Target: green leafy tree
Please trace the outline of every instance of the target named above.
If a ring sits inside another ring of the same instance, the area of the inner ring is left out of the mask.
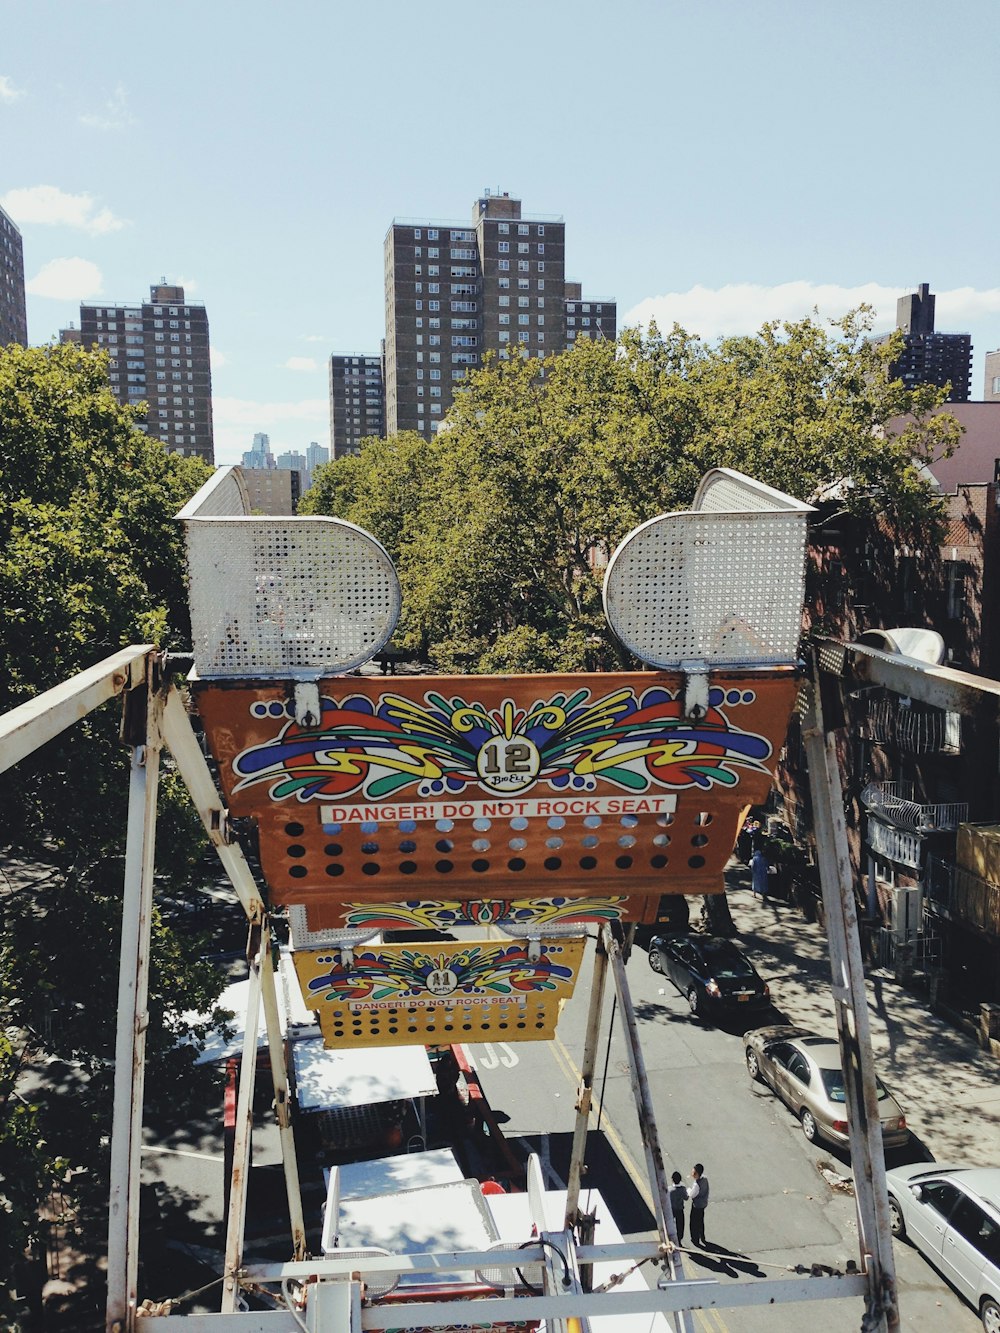
[[[82,1215],[92,1206],[102,1244],[117,998],[117,948],[120,926],[128,757],[118,737],[118,709],[106,704],[0,777],[4,853],[0,891],[0,1029],[9,1035],[0,1056],[0,1089],[6,1089],[0,1147],[5,1163],[0,1209],[14,1219],[0,1234],[0,1271],[10,1272],[53,1174],[73,1167]],[[119,405],[109,388],[106,356],[67,345],[28,350],[13,345],[0,351],[0,707],[4,712],[132,642],[182,648],[191,642],[186,606],[182,533],[173,516],[211,473],[205,463],[172,455],[139,428],[140,410]],[[180,1015],[189,1010],[210,1011],[222,985],[214,970],[199,960],[204,943],[157,911],[151,968],[148,1089],[176,1102],[197,1094],[193,1048],[177,1041],[190,1032]],[[164,902],[190,897],[192,880],[207,850],[201,826],[175,774],[167,768],[161,784],[157,871]],[[56,1059],[66,1071],[67,1086],[32,1110],[18,1100],[16,1076],[26,1065]]]
[[[659,513],[689,506],[701,476],[713,466],[731,466],[805,499],[836,485],[845,509],[879,517],[904,532],[932,533],[940,511],[920,466],[952,450],[960,428],[951,416],[931,415],[946,395],[933,387],[908,388],[887,376],[899,340],[870,341],[870,312],[863,309],[828,327],[812,319],[764,326],[757,335],[708,344],[675,326],[670,332],[626,330],[617,342],[581,340],[572,351],[540,363],[524,356],[487,357],[483,368],[471,374],[434,441],[408,437],[366,442],[359,457],[331,463],[310,498],[310,511],[338,514],[379,534],[397,562],[404,594],[403,642],[422,647],[443,670],[499,671],[601,669],[630,664],[606,626],[600,596],[602,566],[621,538],[637,524]]]

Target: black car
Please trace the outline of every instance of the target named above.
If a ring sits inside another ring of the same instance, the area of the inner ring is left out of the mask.
[[[769,988],[743,953],[727,939],[713,936],[655,936],[649,943],[648,956],[651,969],[667,976],[686,997],[693,1014],[743,1009],[763,1008],[771,1005]]]

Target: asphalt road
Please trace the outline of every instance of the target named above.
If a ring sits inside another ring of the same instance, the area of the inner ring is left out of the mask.
[[[809,1144],[792,1114],[764,1086],[750,1083],[743,1061],[742,1020],[724,1028],[690,1017],[685,999],[667,979],[650,971],[644,950],[636,950],[627,970],[667,1168],[687,1179],[694,1161],[704,1162],[713,1192],[705,1227],[710,1248],[685,1258],[687,1275],[729,1281],[782,1276],[789,1265],[820,1263],[841,1270],[858,1255],[854,1199],[824,1176],[823,1168],[842,1178],[850,1174],[848,1159],[830,1148]],[[589,967],[564,1011],[555,1041],[472,1046],[471,1051],[491,1105],[506,1118],[503,1128],[508,1138],[541,1153],[554,1188],[565,1180],[589,993]],[[613,989],[609,980],[595,1091],[601,1114],[592,1116],[588,1147],[588,1180],[599,1188],[624,1235],[647,1232],[652,1227],[651,1202],[625,1050],[617,1021],[608,1045]],[[895,1245],[902,1325],[906,1333],[974,1333],[982,1328],[976,1315],[912,1247]],[[862,1306],[856,1299],[695,1313],[698,1333],[751,1333],[808,1327],[811,1333],[843,1333],[861,1328]],[[920,1159],[924,1148],[917,1142],[890,1162]],[[772,1014],[751,1019],[745,1026],[761,1026],[780,1019]]]

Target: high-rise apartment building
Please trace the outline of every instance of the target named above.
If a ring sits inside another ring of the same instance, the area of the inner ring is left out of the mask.
[[[4,210],[0,207],[0,346],[16,343],[27,347],[27,330],[25,284],[22,240],[20,231]]]
[[[333,459],[358,452],[361,440],[370,436],[385,437],[385,406],[382,357],[350,353],[332,355],[330,359],[329,376],[331,449]]]
[[[1000,402],[1000,350],[986,352],[985,358],[984,401],[991,402]]]
[[[386,235],[384,247],[386,331],[384,378],[387,434],[414,429],[429,438],[439,428],[468,369],[479,366],[487,348],[506,353],[513,347],[536,358],[562,352],[582,337],[616,337],[616,302],[583,300],[580,284],[565,284],[565,224],[561,217],[522,216],[521,201],[504,194],[485,193],[474,204],[471,225],[447,222],[395,220]]]
[[[254,433],[251,450],[242,455],[242,465],[245,470],[264,470],[275,469],[276,463],[273,455],[270,450],[270,442],[268,434],[261,432]]]
[[[316,442],[310,442],[306,452],[307,470],[311,478],[319,466],[330,461],[330,450],[320,445]]]
[[[971,335],[967,333],[944,334],[935,331],[935,297],[925,282],[914,292],[898,299],[896,327],[903,331],[905,344],[902,355],[890,368],[890,377],[901,379],[908,387],[918,384],[950,385],[948,402],[968,402],[970,395],[972,368],[972,352]]]
[[[128,404],[146,401],[149,409],[144,428],[172,451],[214,461],[208,316],[203,305],[186,301],[183,286],[161,284],[150,287],[150,301],[128,305],[81,305],[81,332],[83,345],[100,347],[108,351],[111,388],[119,402]]]

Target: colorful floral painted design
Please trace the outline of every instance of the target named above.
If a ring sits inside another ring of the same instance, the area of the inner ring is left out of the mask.
[[[573,969],[556,961],[554,956],[562,951],[558,945],[545,945],[536,962],[529,959],[525,943],[505,945],[474,945],[452,952],[430,953],[414,949],[370,948],[356,951],[350,964],[345,968],[340,950],[314,957],[317,967],[330,966],[306,982],[307,1003],[339,1003],[396,998],[403,1002],[433,995],[455,994],[459,998],[474,999],[490,996],[519,996],[527,992],[552,991],[573,980]]]
[[[464,902],[421,900],[376,904],[350,904],[345,906],[344,927],[385,930],[402,929],[428,929],[447,930],[455,926],[478,925],[532,926],[620,920],[625,897],[572,899],[557,897],[523,900],[484,899]]]
[[[420,798],[458,796],[464,793],[525,793],[540,785],[557,794],[593,793],[599,784],[634,795],[663,789],[734,787],[743,771],[763,772],[772,747],[765,737],[733,727],[728,713],[756,700],[753,690],[712,688],[707,716],[696,722],[684,717],[681,703],[669,690],[658,684],[638,694],[628,686],[596,699],[586,687],[568,695],[558,692],[523,709],[510,700],[495,708],[430,691],[421,702],[386,692],[376,704],[362,695],[323,699],[319,725],[301,727],[278,700],[251,704],[252,717],[286,719],[277,737],[243,751],[235,758],[236,790],[267,782],[273,800],[391,800],[403,793]]]

